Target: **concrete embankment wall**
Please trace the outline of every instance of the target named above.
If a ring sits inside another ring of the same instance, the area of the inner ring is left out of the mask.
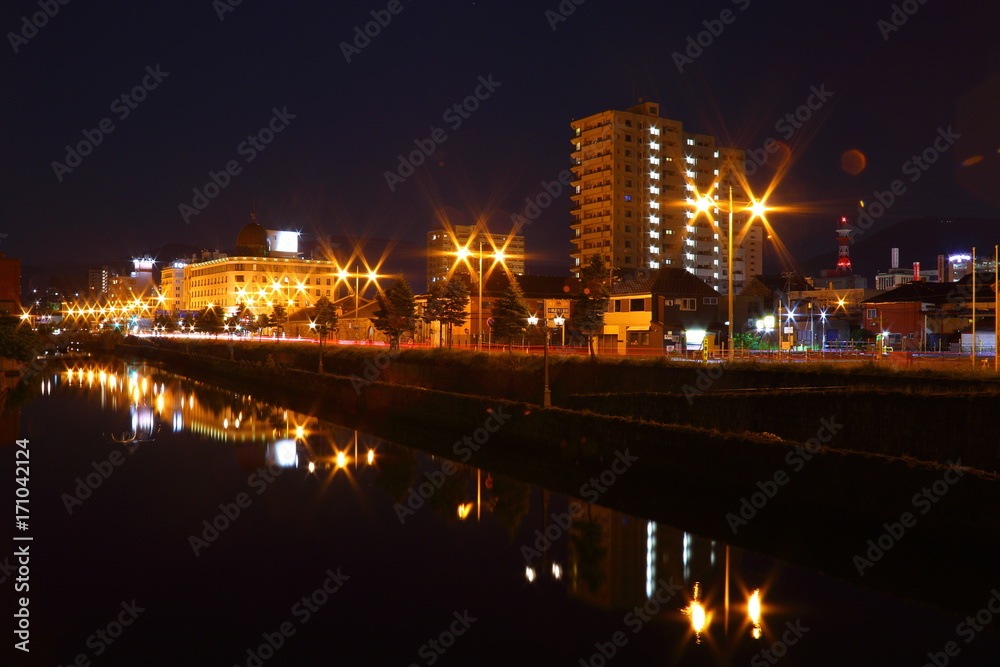
[[[944,463],[961,459],[962,464],[990,472],[1000,470],[1000,433],[997,429],[996,417],[1000,412],[1000,393],[939,393],[907,392],[868,388],[853,388],[843,390],[713,393],[683,395],[646,392],[576,395],[565,398],[562,404],[568,408],[670,424],[680,424],[731,432],[768,432],[783,438],[803,442],[814,436],[822,419],[833,420],[842,426],[833,445],[838,448]]]

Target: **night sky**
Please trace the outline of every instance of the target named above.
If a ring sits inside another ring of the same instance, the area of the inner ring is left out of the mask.
[[[330,3],[221,0],[50,4],[59,11],[39,29],[24,28],[23,18],[42,11],[37,0],[3,3],[3,122],[2,251],[28,265],[125,263],[132,254],[173,242],[228,249],[256,203],[264,227],[298,229],[309,235],[380,237],[424,245],[426,232],[439,215],[461,224],[490,216],[493,231],[509,230],[511,217],[569,166],[569,121],[611,108],[628,108],[640,97],[660,102],[662,116],[683,121],[686,130],[715,134],[721,143],[759,151],[768,139],[787,140],[793,159],[770,202],[797,208],[771,220],[798,260],[835,247],[834,222],[900,179],[906,188],[875,226],[926,215],[1000,217],[1000,48],[995,34],[1000,9],[988,3],[907,0],[895,12],[890,2],[764,2],[760,0],[613,3],[607,0],[428,2],[410,0]],[[565,273],[569,267],[570,201],[565,193],[524,230],[531,273]],[[428,161],[391,191],[384,173],[431,136],[439,138]],[[232,161],[237,172],[196,216],[179,210]],[[923,171],[906,164],[950,128],[962,136]],[[390,20],[364,48],[343,52],[374,13]],[[781,120],[808,102],[813,89],[827,92],[799,128]],[[101,142],[73,168],[65,148],[84,142],[84,131]],[[845,171],[841,155],[853,148],[866,156],[866,167],[855,176]],[[484,98],[466,119],[447,111],[478,89]],[[281,130],[260,150],[245,142],[273,121]],[[779,152],[750,179],[761,189],[775,176]],[[146,81],[141,103],[121,98]],[[692,62],[677,62],[687,49]]]

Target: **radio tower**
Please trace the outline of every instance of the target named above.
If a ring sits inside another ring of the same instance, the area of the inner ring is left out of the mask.
[[[842,216],[840,222],[837,232],[838,238],[838,259],[836,267],[836,272],[841,275],[848,275],[852,274],[852,269],[849,251],[851,229],[845,216]]]

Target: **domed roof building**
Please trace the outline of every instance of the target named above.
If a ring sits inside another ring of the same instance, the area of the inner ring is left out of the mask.
[[[256,212],[251,212],[251,222],[244,226],[240,232],[237,239],[237,248],[236,252],[237,256],[252,257],[267,257],[269,254],[269,244],[267,231],[256,221]]]

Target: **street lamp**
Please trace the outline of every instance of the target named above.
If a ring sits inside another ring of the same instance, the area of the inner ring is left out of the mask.
[[[562,315],[557,315],[553,320],[556,326],[560,327],[561,333],[561,346],[565,348],[565,319]]]
[[[460,247],[455,253],[456,257],[456,263],[463,261],[468,262],[468,258],[475,256],[478,260],[478,272],[477,279],[479,284],[478,295],[478,313],[477,350],[481,348],[481,344],[483,336],[483,285],[484,281],[483,266],[483,262],[484,254],[483,250],[484,238],[483,234],[478,234],[478,252],[474,253],[468,249],[468,245],[464,247]],[[506,258],[505,253],[499,249],[490,254],[494,260],[494,265],[498,262],[503,263]]]
[[[825,356],[825,340],[826,320],[827,314],[826,309],[822,309],[820,313],[821,325],[822,329],[821,352],[821,356]]]
[[[728,211],[727,252],[727,276],[729,339],[728,360],[733,363],[735,357],[734,332],[735,323],[734,318],[733,252],[733,219],[734,209],[732,187],[731,183],[728,188],[728,196],[729,200]],[[746,225],[749,226],[756,217],[763,219],[768,209],[762,200],[757,200],[751,194],[750,202],[744,210],[748,211],[752,214]],[[696,207],[699,212],[707,212],[710,207],[717,206],[717,202],[713,202],[708,196],[704,196],[697,202]],[[744,255],[744,277],[746,270],[748,256]]]
[[[543,383],[544,383],[542,408],[547,408],[551,407],[551,394],[549,384],[548,361],[548,336],[547,325],[543,318]],[[538,317],[533,315],[527,318],[528,324],[534,327],[540,322]]]
[[[356,264],[355,271],[353,274],[343,269],[339,270],[338,277],[341,281],[353,277],[355,280],[355,288],[354,293],[355,297],[354,326],[356,333],[356,340],[360,340],[359,310],[360,288],[360,277],[366,277],[366,290],[369,283],[375,282],[377,287],[377,280],[380,276],[374,271],[370,270],[366,273],[362,274],[359,267]]]

